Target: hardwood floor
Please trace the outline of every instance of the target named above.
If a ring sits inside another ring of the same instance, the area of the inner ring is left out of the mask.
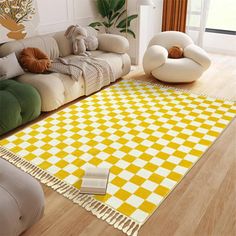
[[[236,235],[236,131],[236,118],[218,139],[210,148],[199,161],[173,191],[141,229],[139,233],[140,236],[170,236],[175,235],[184,236],[197,235],[206,236],[210,235],[215,236],[232,236]],[[43,186],[46,201],[45,216],[35,225],[22,235],[25,236],[78,236],[96,236],[100,235],[107,236],[116,236],[124,234],[103,221],[98,219],[90,213],[48,188]],[[200,93],[204,93],[213,96],[236,100],[236,57],[216,55],[212,55],[213,63],[211,67],[197,82],[189,84],[173,85],[171,86],[179,87]],[[159,83],[153,78],[145,76],[139,67],[138,70],[132,72],[124,79],[135,79]]]

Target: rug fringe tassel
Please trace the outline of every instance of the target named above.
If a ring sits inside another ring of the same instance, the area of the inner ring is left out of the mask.
[[[103,220],[118,230],[122,231],[129,236],[137,236],[139,230],[142,224],[136,222],[112,208],[99,201],[95,199],[91,196],[86,194],[80,194],[80,190],[76,188],[49,174],[45,171],[36,166],[35,166],[28,161],[16,155],[3,147],[0,147],[0,157],[8,161],[18,167],[25,172],[31,175],[37,179],[42,183],[46,185],[61,194],[65,197],[71,200],[85,209],[90,212],[98,218]]]

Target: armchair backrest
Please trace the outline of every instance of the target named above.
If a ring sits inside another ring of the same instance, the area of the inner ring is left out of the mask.
[[[150,47],[154,45],[159,45],[167,49],[167,50],[173,46],[177,45],[183,48],[191,44],[193,44],[193,40],[186,34],[181,32],[175,31],[164,31],[166,32],[162,32],[154,36],[151,40],[148,47]]]

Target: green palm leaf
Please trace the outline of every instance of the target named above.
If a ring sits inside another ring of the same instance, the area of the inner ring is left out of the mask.
[[[112,23],[102,22],[102,23],[106,28],[110,28],[112,25]]]
[[[120,14],[120,12],[117,12],[113,14],[110,20],[112,21],[117,18]]]
[[[98,26],[98,27],[103,25],[100,23],[102,22],[92,22],[94,23],[90,23],[89,26],[94,28]]]
[[[108,4],[107,0],[97,0],[97,6],[98,10],[102,17],[108,17],[109,13],[110,13],[109,8],[109,2]]]
[[[117,28],[125,28],[128,27],[126,28],[130,27],[130,24],[132,20],[138,17],[138,15],[136,14],[134,15],[128,16],[128,17],[120,21],[118,25],[117,24]]]
[[[122,33],[127,33],[131,35],[135,38],[136,38],[136,36],[134,32],[132,30],[128,29],[123,29],[119,31]]]
[[[123,10],[118,16],[114,24],[116,25],[116,24],[120,18],[124,15],[125,12],[126,14],[126,10]]]
[[[117,4],[117,0],[109,0],[109,9],[114,11]]]
[[[117,0],[116,7],[115,5],[114,11],[118,11],[124,7],[125,3],[126,0]]]

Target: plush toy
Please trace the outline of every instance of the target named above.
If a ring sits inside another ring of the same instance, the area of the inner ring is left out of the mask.
[[[175,59],[182,58],[183,56],[183,49],[179,46],[175,45],[177,46],[172,46],[168,51],[168,57],[171,58]]]
[[[88,51],[96,50],[98,47],[98,41],[97,37],[91,34],[92,33],[85,28],[84,28],[78,25],[72,25],[68,27],[65,33],[66,38],[70,40],[72,40],[73,50],[73,54],[78,55],[89,55],[89,53],[85,51],[89,50]]]

